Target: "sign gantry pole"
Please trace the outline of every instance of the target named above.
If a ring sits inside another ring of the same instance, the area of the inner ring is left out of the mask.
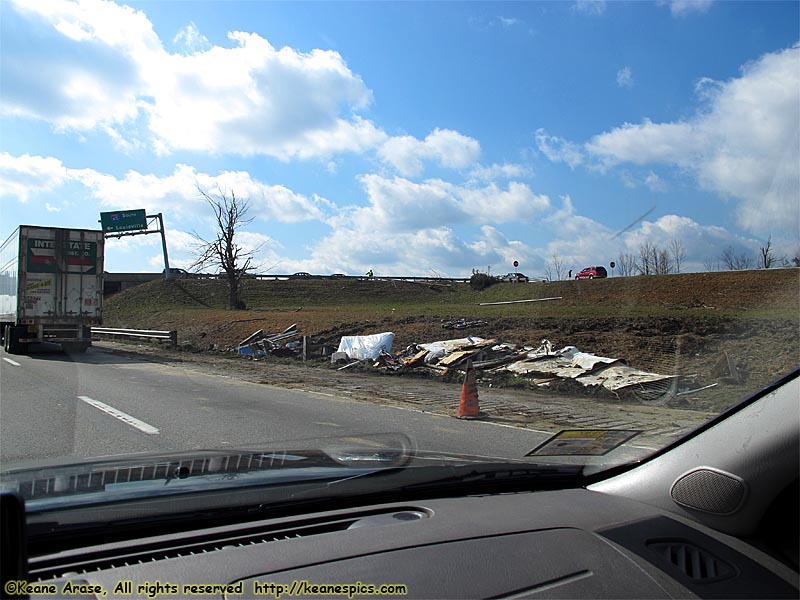
[[[145,209],[135,209],[100,213],[100,221],[105,238],[118,238],[130,236],[157,233],[161,233],[165,269],[164,270],[165,279],[170,279],[170,271],[164,223],[162,212],[155,215],[146,215]],[[148,229],[148,225],[158,219],[159,229]]]

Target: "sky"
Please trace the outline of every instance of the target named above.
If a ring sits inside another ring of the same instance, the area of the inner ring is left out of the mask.
[[[197,239],[215,237],[213,213],[199,191],[247,200],[252,221],[239,231],[238,244],[255,252],[258,273],[289,274],[293,272],[464,277],[476,270],[500,274],[516,270],[540,278],[558,262],[572,271],[636,254],[645,242],[664,249],[677,240],[684,252],[683,272],[717,268],[724,249],[755,257],[769,239],[776,258],[800,254],[800,2],[681,0],[646,2],[250,2],[6,0],[0,3],[0,220],[3,239],[19,224],[98,229],[100,213],[134,208],[163,214],[171,267],[189,267],[197,256]],[[107,241],[105,269],[111,272],[156,272],[164,268],[160,235],[140,235]]]

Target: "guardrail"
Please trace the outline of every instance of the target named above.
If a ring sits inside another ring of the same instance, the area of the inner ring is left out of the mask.
[[[177,331],[142,330],[98,327],[91,327],[92,335],[105,335],[143,338],[169,341],[172,348],[177,348]]]

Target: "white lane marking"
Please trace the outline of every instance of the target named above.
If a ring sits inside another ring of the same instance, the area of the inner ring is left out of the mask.
[[[152,435],[159,434],[159,430],[152,426],[109,405],[86,396],[79,396],[78,398],[88,404],[96,408],[145,433]]]
[[[17,367],[21,366],[21,364],[8,358],[4,357],[3,356],[3,360],[12,365]]]

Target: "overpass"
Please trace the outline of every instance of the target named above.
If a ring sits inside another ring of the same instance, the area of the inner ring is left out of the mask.
[[[149,281],[165,278],[163,273],[112,273],[106,272],[104,275],[104,297]]]

